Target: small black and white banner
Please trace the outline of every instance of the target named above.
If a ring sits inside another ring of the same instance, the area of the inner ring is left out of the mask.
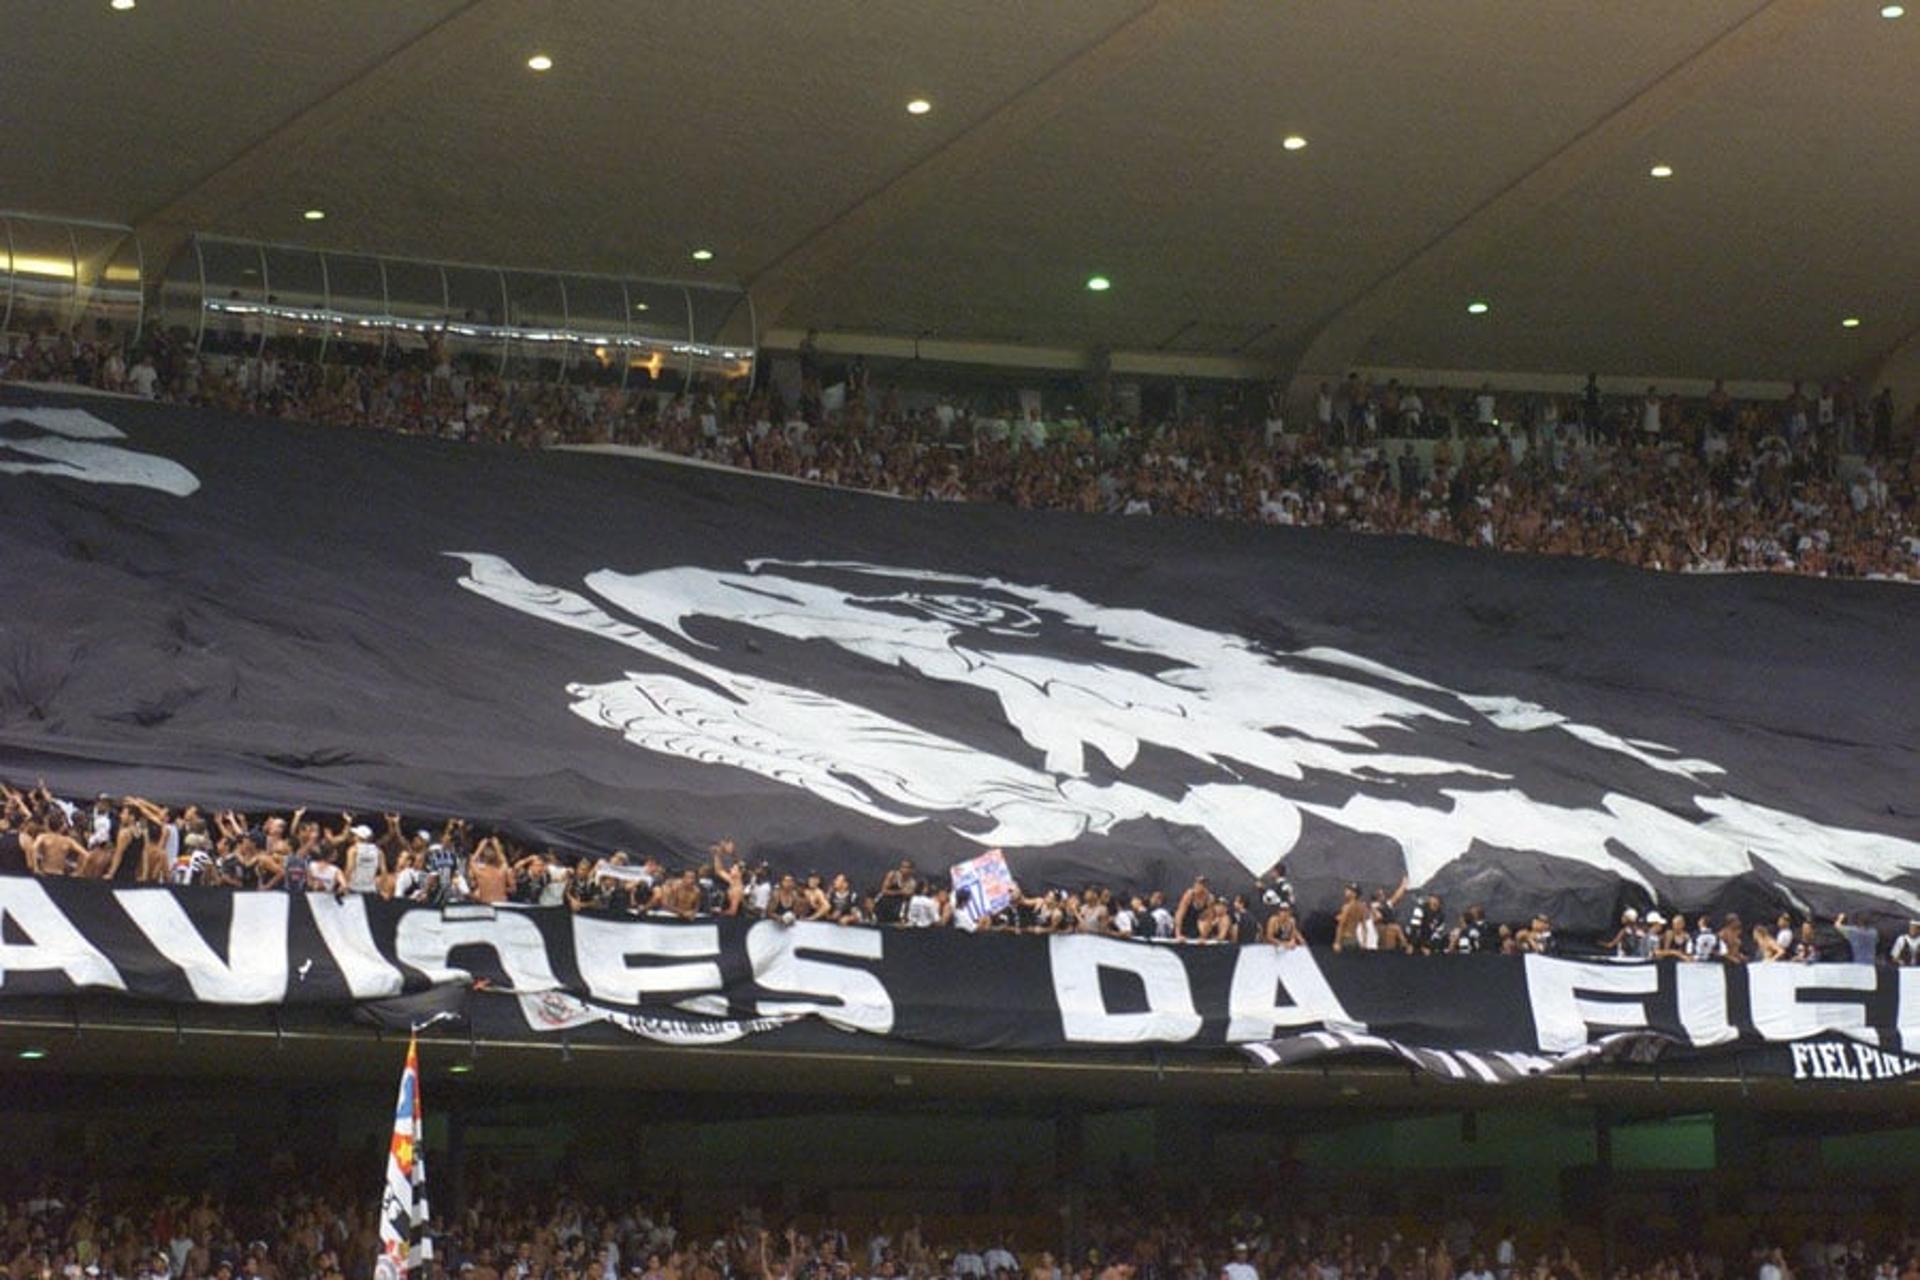
[[[602,1007],[559,991],[516,996],[522,1013],[530,1029],[545,1032],[564,1031],[600,1022],[657,1043],[685,1046],[707,1046],[731,1043],[757,1033],[773,1030],[797,1020],[795,1015],[736,1018],[677,1012],[643,1012]]]
[[[1499,1084],[1569,1071],[1604,1061],[1651,1062],[1672,1038],[1649,1032],[1616,1032],[1565,1053],[1547,1054],[1502,1050],[1443,1049],[1411,1045],[1373,1035],[1339,1030],[1320,1030],[1240,1047],[1253,1059],[1268,1067],[1295,1065],[1327,1057],[1390,1054],[1439,1079],[1485,1084]]]

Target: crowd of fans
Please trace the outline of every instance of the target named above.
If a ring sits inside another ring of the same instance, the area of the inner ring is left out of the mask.
[[[1636,399],[1602,395],[1594,378],[1578,398],[1368,383],[1357,374],[1319,391],[1307,420],[1287,424],[1277,391],[1260,402],[1231,389],[1213,412],[1149,423],[1104,411],[1055,415],[945,399],[906,409],[897,392],[871,389],[861,361],[840,370],[828,396],[818,355],[802,349],[800,393],[788,404],[777,391],[624,389],[603,379],[511,380],[444,352],[437,337],[406,357],[320,366],[254,340],[208,354],[158,333],[128,357],[116,343],[47,331],[11,339],[0,353],[0,378],[78,383],[180,403],[303,421],[526,446],[619,442],[834,485],[929,500],[984,501],[1086,512],[1171,515],[1414,535],[1510,551],[1601,557],[1659,570],[1784,572],[1920,580],[1920,408],[1902,420],[1887,390],[1869,397],[1845,380],[1793,390],[1781,401],[1737,401],[1719,385],[1704,399],[1684,400],[1650,387]]]
[[[1282,864],[1235,893],[1217,891],[1203,875],[1173,899],[1161,892],[1129,893],[1098,885],[1049,886],[1004,902],[978,902],[905,858],[872,885],[856,885],[846,874],[796,873],[740,857],[731,839],[711,845],[708,863],[670,872],[653,856],[572,857],[475,831],[463,819],[409,831],[400,814],[384,813],[375,825],[347,812],[322,820],[303,810],[272,816],[162,806],[142,798],[99,795],[90,806],[63,800],[40,785],[26,791],[0,784],[0,870],[114,882],[369,895],[435,905],[459,902],[559,907],[684,920],[737,916],[781,921],[1039,933],[1081,932],[1151,941],[1298,947],[1310,941]],[[1783,915],[1747,926],[1737,913],[1686,915],[1627,908],[1611,938],[1574,940],[1568,948],[1624,958],[1736,963],[1840,961],[1920,965],[1920,920],[1885,945],[1876,929],[1840,916],[1820,920]],[[1545,915],[1514,923],[1492,922],[1478,904],[1451,915],[1438,894],[1419,895],[1402,910],[1410,886],[1404,881],[1391,891],[1348,885],[1330,923],[1312,940],[1348,950],[1435,954],[1555,954],[1564,942]]]
[[[1900,1230],[1875,1243],[1835,1227],[1786,1246],[1756,1225],[1745,1249],[1662,1251],[1656,1246],[1608,1271],[1596,1258],[1583,1259],[1557,1231],[1481,1231],[1460,1214],[1413,1236],[1375,1223],[1208,1203],[1200,1197],[1142,1190],[1090,1204],[1081,1240],[1055,1251],[1007,1226],[941,1233],[916,1216],[901,1220],[776,1219],[750,1206],[714,1222],[684,1221],[667,1206],[630,1202],[598,1203],[565,1189],[502,1186],[431,1222],[432,1258],[418,1280],[1039,1280],[1589,1280],[1880,1280],[1920,1280],[1920,1238]],[[118,1196],[54,1182],[0,1202],[0,1275],[10,1280],[334,1280],[373,1274],[379,1234],[373,1202],[352,1181],[266,1176],[232,1195]]]

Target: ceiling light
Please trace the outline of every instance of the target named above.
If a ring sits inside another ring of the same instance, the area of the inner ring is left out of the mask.
[[[1466,309],[1469,314],[1476,315],[1481,315],[1487,313],[1490,309],[1489,305],[1486,301],[1476,300],[1470,302]]]
[[[18,1050],[17,1057],[22,1060],[34,1061],[43,1059],[48,1055],[44,1049],[30,1047]]]
[[[1308,141],[1304,136],[1296,134],[1290,134],[1283,139],[1282,145],[1285,150],[1296,151],[1303,149],[1308,145]]]
[[[1111,288],[1111,281],[1103,275],[1093,275],[1087,279],[1086,286],[1088,290],[1096,292],[1105,292]]]
[[[1903,5],[1897,3],[1884,5],[1879,12],[1884,19],[1897,19],[1903,16],[1906,11]]]
[[[929,100],[922,98],[916,98],[906,103],[906,109],[909,114],[916,115],[925,115],[931,111],[932,105]]]
[[[303,212],[303,218],[308,221],[319,221],[325,219],[326,215],[324,210],[317,208],[309,208]]]
[[[110,0],[110,8],[114,10],[123,12],[131,10],[136,7],[136,0]]]
[[[527,61],[527,67],[536,72],[544,72],[550,70],[553,65],[553,59],[549,56],[542,53],[531,56]]]
[[[714,256],[713,252],[709,249],[703,248],[693,250],[691,256],[693,260],[702,262],[711,260]]]
[[[1649,173],[1651,177],[1658,179],[1673,177],[1674,170],[1670,165],[1662,164],[1656,164],[1650,168]]]
[[[1861,323],[1860,317],[1852,316],[1842,318],[1841,324],[1843,328],[1851,329],[1860,327]]]
[[[450,1074],[460,1075],[470,1073],[473,1069],[472,1063],[463,1061],[452,1064],[448,1069]]]
[[[636,311],[643,312],[649,310],[649,304],[645,302],[639,302],[634,304],[634,308]]]

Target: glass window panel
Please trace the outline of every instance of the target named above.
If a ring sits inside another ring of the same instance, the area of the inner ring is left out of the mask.
[[[492,268],[449,266],[446,270],[450,307],[447,339],[450,363],[468,376],[498,376],[504,365],[506,349],[503,279],[500,272]]]
[[[598,387],[618,387],[622,382],[622,363],[628,331],[627,294],[620,281],[596,277],[567,277],[565,281],[570,326],[574,339],[568,362],[567,381]]]
[[[142,287],[139,245],[132,233],[124,229],[75,226],[74,237],[78,253],[79,331],[96,344],[125,348],[135,338],[142,321]]]
[[[377,363],[382,357],[388,334],[387,317],[379,262],[374,258],[327,252],[324,261],[329,300],[326,341],[326,362],[349,365]]]
[[[11,245],[6,266],[11,277],[12,303],[8,327],[16,333],[69,332],[74,320],[76,273],[73,242],[65,225],[15,217],[9,220]]]
[[[665,391],[678,391],[686,386],[686,369],[691,339],[687,293],[681,286],[631,281],[628,288],[634,311],[628,342],[629,388],[653,388]]]
[[[440,345],[449,310],[445,283],[440,266],[425,263],[390,259],[385,264],[390,332],[386,358],[389,365],[427,369],[438,361]]]
[[[191,351],[198,348],[206,316],[205,301],[196,242],[190,239],[172,258],[166,268],[159,295],[159,314],[157,322],[161,330],[175,346]]]
[[[691,364],[698,382],[704,387],[717,390],[726,382],[749,377],[752,369],[751,334],[751,316],[744,294],[736,291],[694,288],[689,291],[691,306],[691,329],[694,341],[694,357]]]
[[[265,295],[260,248],[256,244],[203,237],[198,240],[206,285],[204,304],[206,311],[201,350],[216,357],[257,354],[263,340]]]
[[[514,379],[551,382],[561,380],[567,353],[568,299],[559,278],[552,275],[509,271],[507,278],[512,336],[509,345],[508,375]]]
[[[270,246],[264,250],[267,297],[265,316],[269,350],[281,357],[311,362],[319,358],[328,333],[328,283],[319,251]]]

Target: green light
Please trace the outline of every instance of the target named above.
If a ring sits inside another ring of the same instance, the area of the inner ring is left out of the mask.
[[[1086,285],[1088,290],[1096,292],[1105,292],[1111,288],[1111,281],[1103,275],[1093,275],[1087,280]]]
[[[1476,315],[1486,314],[1489,310],[1489,304],[1484,301],[1480,301],[1476,300],[1468,304],[1466,308],[1469,314]]]
[[[459,1062],[452,1065],[449,1069],[449,1074],[459,1075],[463,1075],[471,1072],[473,1068],[471,1062]]]
[[[34,1061],[44,1059],[47,1055],[45,1050],[38,1048],[25,1048],[18,1051],[17,1057],[22,1060]]]

